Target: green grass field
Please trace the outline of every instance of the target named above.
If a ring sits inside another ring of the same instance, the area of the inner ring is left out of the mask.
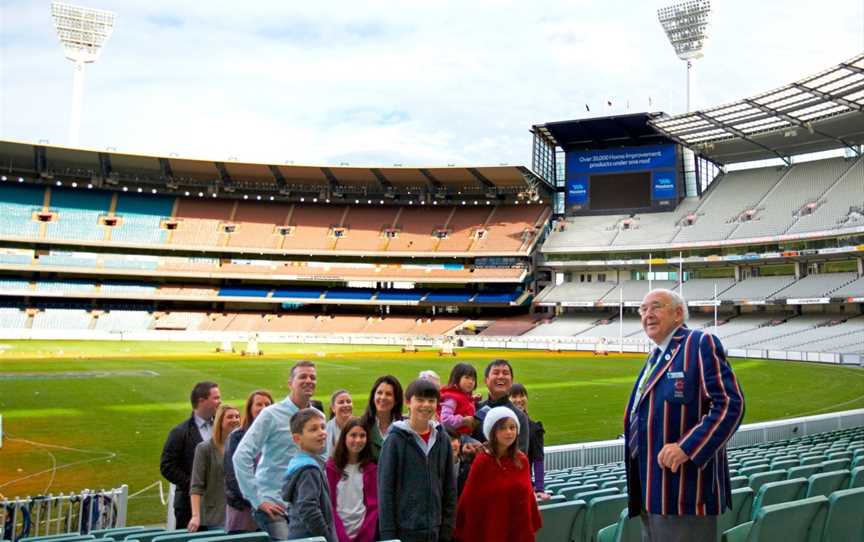
[[[193,383],[207,378],[219,382],[224,400],[239,407],[252,388],[268,388],[280,400],[286,393],[287,370],[296,359],[308,358],[318,362],[319,398],[326,401],[333,389],[344,386],[354,394],[356,415],[364,408],[372,381],[381,374],[393,373],[406,385],[422,369],[434,369],[445,378],[454,361],[430,351],[407,355],[388,347],[300,345],[264,345],[266,356],[254,359],[212,354],[215,344],[191,343],[108,343],[67,341],[27,342],[7,341],[0,345],[0,413],[3,417],[4,440],[0,455],[0,495],[6,497],[114,486],[126,483],[134,494],[159,480],[159,454],[168,429],[189,415],[188,394]],[[623,408],[643,358],[630,356],[596,358],[591,355],[521,351],[460,350],[457,360],[473,363],[479,370],[493,357],[506,357],[513,363],[517,380],[527,385],[530,395],[529,414],[545,422],[547,445],[615,438],[620,433]],[[748,401],[745,423],[864,407],[864,370],[815,364],[738,359],[732,361]],[[165,517],[155,486],[130,501],[130,523],[160,523]],[[68,374],[87,371],[91,375]]]

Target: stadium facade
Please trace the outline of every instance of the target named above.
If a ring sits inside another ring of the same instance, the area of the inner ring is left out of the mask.
[[[431,338],[452,335],[521,339],[548,346],[590,349],[599,342],[638,351],[644,344],[634,307],[653,286],[677,289],[689,300],[693,325],[712,329],[728,347],[756,356],[860,363],[863,352],[864,254],[864,55],[778,89],[729,104],[676,116],[652,113],[535,124],[531,167],[371,167],[259,164],[134,155],[9,141],[0,142],[0,333],[9,338],[113,337],[126,335],[207,333],[333,335]],[[817,151],[835,154],[829,158],[801,158]],[[692,165],[682,157],[686,148],[696,155]],[[774,162],[760,167],[739,167],[759,160]]]

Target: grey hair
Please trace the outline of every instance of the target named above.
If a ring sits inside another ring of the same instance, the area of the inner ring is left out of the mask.
[[[682,323],[686,323],[689,319],[689,310],[686,302],[682,296],[678,292],[663,288],[657,288],[659,289],[654,289],[647,293],[646,296],[653,294],[660,293],[667,295],[671,301],[671,305],[673,308],[682,307],[683,311],[682,317],[683,317]]]

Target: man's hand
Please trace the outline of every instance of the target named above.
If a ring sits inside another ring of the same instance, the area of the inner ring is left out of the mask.
[[[285,509],[282,505],[276,503],[270,502],[264,502],[259,506],[259,510],[267,514],[271,519],[275,519],[280,516],[284,515]]]
[[[473,457],[478,452],[483,449],[483,444],[478,442],[474,442],[472,443],[468,443],[464,444],[462,448],[462,452],[463,456],[468,457]]]
[[[664,446],[658,455],[657,461],[661,467],[670,469],[673,473],[677,472],[678,468],[690,459],[677,443],[669,443]]]

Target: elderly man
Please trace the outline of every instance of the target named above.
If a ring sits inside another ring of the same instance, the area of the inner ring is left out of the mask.
[[[642,541],[665,542],[698,540],[712,541],[717,539],[717,518],[731,503],[730,476],[724,447],[738,427],[744,414],[743,394],[718,339],[707,333],[686,328],[688,313],[684,300],[675,292],[659,289],[647,293],[639,308],[643,330],[656,345],[637,379],[625,413],[625,448],[630,517],[642,516]]]
[[[310,400],[316,389],[317,377],[315,364],[310,361],[300,361],[291,368],[289,379],[290,394],[285,399],[262,410],[243,437],[234,454],[233,461],[237,482],[242,494],[251,504],[254,510],[254,517],[259,526],[267,532],[273,540],[288,540],[288,527],[285,511],[286,504],[282,498],[282,488],[288,464],[298,451],[290,430],[290,420],[294,413],[310,406]]]

